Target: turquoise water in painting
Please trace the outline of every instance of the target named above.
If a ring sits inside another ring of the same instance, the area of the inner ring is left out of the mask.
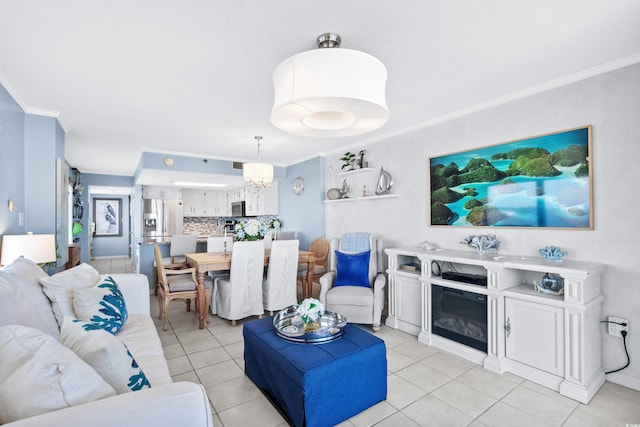
[[[588,228],[590,224],[590,205],[589,178],[575,178],[574,172],[577,167],[563,168],[555,166],[562,174],[554,177],[544,177],[538,178],[523,176],[509,177],[515,183],[505,192],[505,186],[501,186],[499,181],[490,183],[484,182],[464,184],[450,189],[464,194],[464,188],[473,187],[478,194],[474,196],[466,196],[455,202],[446,205],[458,216],[451,226],[472,226],[465,220],[469,210],[464,208],[465,203],[473,198],[480,199],[487,198],[489,204],[499,209],[507,217],[493,225],[498,226],[580,228]],[[544,148],[551,153],[567,148],[571,144],[584,146],[588,145],[588,129],[584,128],[568,132],[540,137],[527,140],[438,157],[431,160],[431,166],[439,163],[447,165],[453,161],[462,170],[472,158],[485,158],[497,169],[506,171],[513,160],[490,161],[493,154],[506,152],[521,148]]]

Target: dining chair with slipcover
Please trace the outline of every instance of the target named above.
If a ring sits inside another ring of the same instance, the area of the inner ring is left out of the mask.
[[[264,267],[264,244],[262,240],[256,241],[240,241],[234,243],[229,279],[216,276],[214,280],[212,296],[212,313],[222,318],[231,320],[232,325],[236,326],[236,321],[247,317],[256,315],[262,317],[263,313],[262,286]]]
[[[371,324],[374,332],[380,329],[382,313],[384,305],[386,279],[384,275],[378,272],[378,250],[381,246],[381,240],[377,240],[369,233],[344,233],[340,239],[335,238],[331,240],[329,257],[331,270],[319,279],[321,287],[319,298],[327,310],[344,315],[349,323]]]
[[[169,302],[175,299],[184,299],[186,303],[186,309],[190,312],[190,303],[192,298],[196,303],[196,308],[198,299],[196,272],[195,268],[177,269],[167,269],[164,265],[159,246],[156,244],[154,248],[154,256],[156,264],[159,285],[158,290],[159,315],[158,319],[161,320],[164,314],[164,319],[163,330],[167,331],[168,317],[168,308]],[[210,304],[210,289],[205,289],[205,308]],[[210,287],[210,282],[205,282],[205,287]],[[205,312],[205,318],[208,323],[208,319]]]
[[[273,315],[273,312],[286,308],[297,303],[297,276],[299,240],[276,240],[272,242],[269,258],[269,262],[266,276],[263,281],[263,308]]]

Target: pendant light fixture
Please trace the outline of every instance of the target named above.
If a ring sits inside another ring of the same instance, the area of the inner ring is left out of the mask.
[[[261,136],[255,136],[257,143],[257,162],[248,162],[243,164],[243,178],[246,184],[253,187],[258,190],[271,186],[273,181],[274,169],[272,165],[260,162],[260,146],[262,138]]]
[[[302,52],[285,60],[277,66],[273,73],[274,93],[274,102],[271,118],[273,125],[286,132],[303,136],[332,137],[352,136],[372,131],[382,126],[388,121],[389,113],[386,103],[386,88],[387,71],[385,66],[381,61],[369,54],[354,50],[339,48],[341,41],[340,35],[333,33],[324,33],[317,38],[318,49]]]

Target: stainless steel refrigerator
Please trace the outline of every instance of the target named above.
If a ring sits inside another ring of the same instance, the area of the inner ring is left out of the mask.
[[[143,199],[143,237],[148,238],[163,238],[170,237],[177,234],[183,234],[183,202],[180,200]]]

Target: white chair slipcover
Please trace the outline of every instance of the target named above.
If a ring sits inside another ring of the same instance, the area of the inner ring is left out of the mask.
[[[231,325],[235,325],[237,320],[256,315],[260,316],[264,313],[262,299],[262,283],[264,267],[264,247],[263,241],[245,241],[235,242],[233,252],[229,279],[215,277],[212,295],[212,305],[215,304],[216,314],[220,317],[233,321]]]
[[[263,281],[263,308],[273,314],[274,311],[280,310],[297,303],[297,277],[299,240],[276,240],[272,242],[270,253],[268,269],[266,277]]]

